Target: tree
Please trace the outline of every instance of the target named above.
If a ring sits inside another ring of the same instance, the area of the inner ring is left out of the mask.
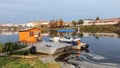
[[[64,26],[64,22],[61,18],[58,23],[59,23],[59,27],[63,27]]]
[[[3,46],[1,42],[0,44],[0,52],[4,51],[3,50]]]
[[[51,20],[50,22],[50,26],[51,28],[55,28],[57,25],[55,20]]]
[[[75,27],[77,23],[75,23],[77,22],[73,20],[72,23],[74,27]]]
[[[79,21],[78,19],[78,24],[83,24],[84,22],[81,18]]]
[[[96,17],[96,21],[99,20],[100,20],[99,17]]]

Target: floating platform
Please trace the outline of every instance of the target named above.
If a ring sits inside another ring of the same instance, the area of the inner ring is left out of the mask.
[[[44,54],[50,54],[48,55],[56,54],[62,52],[67,48],[71,46],[71,44],[66,43],[52,42],[40,42],[38,43],[34,43],[33,46],[36,46],[36,52]]]

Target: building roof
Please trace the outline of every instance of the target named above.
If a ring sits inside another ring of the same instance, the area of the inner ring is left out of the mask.
[[[25,28],[27,29],[23,29],[18,32],[21,32],[28,31],[34,29],[41,29],[39,28]]]

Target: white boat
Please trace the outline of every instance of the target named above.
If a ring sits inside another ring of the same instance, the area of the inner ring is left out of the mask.
[[[71,46],[71,44],[64,43],[52,42],[39,42],[41,43],[37,43],[33,45],[36,46],[36,52],[44,54],[49,54],[50,55],[58,53],[63,52],[66,48]]]
[[[76,40],[82,40],[80,38],[69,36],[65,36],[63,37],[56,37],[50,38],[50,41],[56,41],[59,42],[57,41],[64,42],[71,43]]]
[[[67,36],[64,37],[59,39],[59,41],[64,42],[73,43],[71,42],[78,40],[82,40],[79,38]]]
[[[59,42],[60,37],[52,37],[54,38],[49,38],[50,41]]]

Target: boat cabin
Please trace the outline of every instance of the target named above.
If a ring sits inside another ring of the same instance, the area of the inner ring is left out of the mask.
[[[37,28],[26,28],[28,29],[23,29],[19,31],[19,41],[22,42],[29,44],[37,42],[41,40],[41,29]]]

